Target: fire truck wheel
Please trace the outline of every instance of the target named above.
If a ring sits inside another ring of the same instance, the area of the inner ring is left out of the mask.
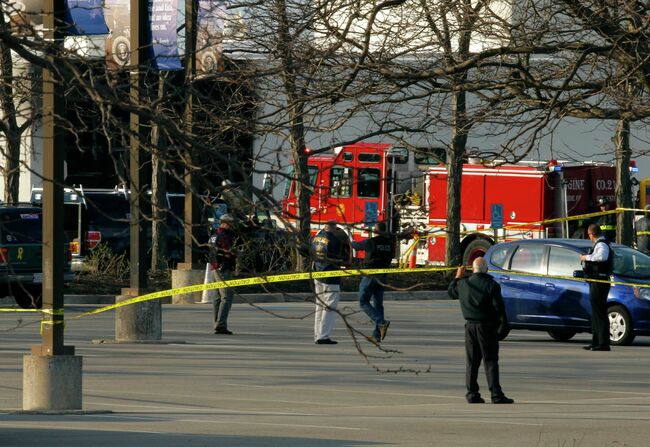
[[[21,287],[19,286],[12,290],[12,293],[16,302],[18,306],[24,309],[42,308],[42,288],[39,286],[25,286]]]
[[[567,341],[574,337],[577,333],[574,331],[559,330],[557,331],[548,331],[548,333],[554,340],[561,341]]]
[[[487,251],[492,245],[488,240],[481,238],[477,238],[469,243],[465,249],[463,255],[463,265],[471,265],[474,260],[479,257],[484,256]]]

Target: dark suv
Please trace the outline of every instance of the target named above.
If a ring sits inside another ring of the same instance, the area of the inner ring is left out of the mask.
[[[42,209],[30,206],[10,206],[0,205],[0,296],[13,296],[17,304],[23,308],[40,308],[42,304]],[[69,246],[65,243],[65,252],[61,255],[66,257],[65,280],[69,281],[73,279],[73,275],[70,270],[70,259]]]

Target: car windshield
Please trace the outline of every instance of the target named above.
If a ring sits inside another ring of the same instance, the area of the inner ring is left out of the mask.
[[[90,222],[97,226],[119,226],[128,224],[130,213],[130,205],[128,199],[122,195],[113,193],[103,194],[87,193],[86,195],[88,210],[88,217]]]
[[[615,255],[613,273],[616,275],[629,278],[644,279],[650,279],[650,256],[647,255],[639,251],[625,247],[617,247],[614,249]]]

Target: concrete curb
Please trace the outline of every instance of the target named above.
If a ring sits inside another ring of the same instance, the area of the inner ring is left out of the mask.
[[[264,294],[266,293],[259,293],[257,294],[247,294],[235,295],[235,303],[262,303],[303,302],[310,301],[313,295],[308,293]],[[387,301],[424,300],[441,300],[448,299],[446,290],[433,290],[431,291],[414,291],[410,292],[392,291],[386,291],[384,298]],[[115,303],[115,295],[65,295],[64,299],[66,304],[92,304],[109,305]],[[342,292],[341,297],[341,301],[349,302],[358,300],[358,292]]]

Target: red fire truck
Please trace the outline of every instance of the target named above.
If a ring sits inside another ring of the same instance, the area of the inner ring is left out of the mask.
[[[417,265],[444,264],[446,235],[447,168],[433,157],[418,156],[412,152],[386,144],[359,143],[337,148],[333,153],[323,153],[311,156],[309,160],[310,186],[313,190],[310,200],[312,231],[318,231],[329,219],[335,219],[356,239],[368,237],[367,229],[378,220],[386,220],[394,233],[412,228],[420,237],[413,252]],[[517,238],[570,237],[576,223],[560,222],[542,225],[544,220],[598,211],[594,205],[600,196],[614,200],[615,186],[615,168],[610,165],[591,163],[528,163],[512,164],[486,163],[471,159],[463,168],[461,200],[461,222],[463,259],[467,263],[482,254],[495,242]],[[282,205],[285,219],[295,220],[296,202],[293,184],[288,183]],[[412,241],[402,241],[400,253],[408,252]]]

